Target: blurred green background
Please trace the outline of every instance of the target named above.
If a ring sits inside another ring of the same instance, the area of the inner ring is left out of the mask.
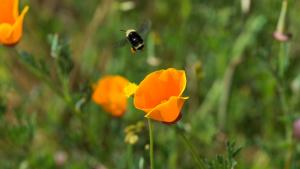
[[[142,0],[128,1],[106,0],[20,0],[20,9],[29,4],[30,9],[25,19],[23,39],[16,47],[0,46],[0,169],[48,169],[52,168],[75,169],[87,168],[102,169],[149,168],[148,146],[148,131],[144,114],[133,107],[131,99],[129,111],[121,118],[114,118],[90,100],[91,86],[105,74],[119,74],[136,83],[140,82],[144,76],[153,71],[171,67],[187,70],[187,88],[184,95],[189,97],[182,111],[182,118],[178,125],[183,129],[187,137],[201,156],[209,161],[215,158],[217,154],[226,154],[226,141],[232,140],[243,149],[235,158],[238,169],[300,169],[300,147],[292,136],[292,123],[300,114],[300,39],[299,1],[288,1],[284,33],[292,33],[292,38],[283,43],[273,38],[282,6],[282,1],[268,0],[259,1],[247,0],[222,0],[217,1],[199,0]],[[185,143],[178,134],[176,125],[168,125],[154,122],[154,148],[155,168],[172,169],[195,169],[196,165]],[[152,26],[145,43],[145,49],[135,55],[131,54],[129,44],[123,47],[114,47],[125,36],[121,29],[138,28],[145,20],[151,20]],[[130,145],[124,142],[126,127],[140,121],[145,122],[145,127],[138,133],[139,139],[136,144]]]

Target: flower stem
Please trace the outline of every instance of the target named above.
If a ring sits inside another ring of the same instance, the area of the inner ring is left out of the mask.
[[[278,21],[276,31],[281,32],[283,33],[284,31],[285,26],[285,22],[287,11],[288,2],[287,0],[283,0],[282,3],[282,5],[279,18]]]
[[[288,50],[288,46],[286,41],[280,43],[279,55],[278,60],[279,66],[278,79],[277,90],[278,90],[281,107],[284,115],[288,119],[285,125],[286,129],[286,141],[289,147],[286,153],[285,165],[285,169],[287,169],[291,167],[291,163],[293,151],[292,128],[291,130],[291,123],[292,123],[290,119],[291,113],[290,106],[288,102],[289,101],[287,97],[287,87],[285,78],[284,73],[287,68],[287,64],[289,60]],[[288,0],[283,0],[282,3],[280,14],[276,30],[278,32],[283,33],[286,26],[286,21],[288,5]]]
[[[196,151],[193,145],[188,139],[183,132],[184,131],[180,131],[179,129],[179,133],[183,140],[187,146],[189,150],[192,155],[193,158],[197,165],[197,168],[200,169],[205,169],[205,167],[204,163],[199,157],[199,156]]]
[[[127,155],[128,159],[127,160],[127,164],[128,168],[133,168],[133,162],[132,164],[133,159],[132,154],[132,145],[128,144],[127,149]]]
[[[149,152],[150,152],[149,156],[150,154],[150,169],[154,169],[154,165],[153,150],[153,126],[151,121],[152,120],[148,118],[149,135],[150,145],[149,150],[150,148]]]

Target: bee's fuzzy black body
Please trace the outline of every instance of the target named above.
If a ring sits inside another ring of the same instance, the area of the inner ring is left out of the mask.
[[[127,30],[126,33],[127,40],[130,42],[132,48],[131,48],[134,52],[138,50],[142,50],[144,47],[144,42],[142,38],[135,30],[131,29],[129,30]]]
[[[122,39],[118,44],[117,46],[119,47],[123,46],[128,42],[130,43],[131,47],[131,51],[133,54],[144,49],[144,41],[146,38],[151,27],[151,22],[152,21],[148,20],[144,22],[137,30],[133,29],[126,29],[128,30],[121,29],[121,31],[124,31],[126,36],[126,38]]]

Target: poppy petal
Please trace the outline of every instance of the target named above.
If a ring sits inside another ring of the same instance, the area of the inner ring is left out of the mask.
[[[95,85],[93,95],[92,93],[92,98],[94,102],[102,106],[104,110],[110,113],[111,113],[111,115],[119,117],[125,113],[127,106],[127,98],[124,92],[124,88],[129,84],[128,80],[120,76],[108,76],[101,78],[97,84]]]
[[[186,76],[184,71],[182,70],[177,70],[173,68],[170,68],[166,70],[162,70],[151,73],[140,83],[139,87],[136,92],[135,95],[134,103],[136,108],[143,110],[147,110],[152,109],[163,101],[168,99],[173,96],[177,96],[177,97],[181,96],[181,95],[184,90],[186,86]]]
[[[13,11],[12,15],[14,20],[16,20],[18,18],[19,14],[19,0],[14,0],[13,6],[13,10],[12,13]]]
[[[0,9],[1,13],[0,18],[0,24],[2,23],[6,23],[13,24],[15,20],[14,16],[12,15],[14,15],[12,11],[13,11],[15,5],[15,1],[18,1],[16,0],[1,0],[0,3]]]
[[[29,8],[27,5],[23,10],[21,14],[17,19],[13,26],[13,31],[11,35],[7,41],[8,44],[13,44],[19,41],[22,35],[23,26],[23,22],[25,14],[28,12]]]
[[[0,23],[0,43],[3,44],[7,44],[7,40],[11,35],[13,29],[11,25],[6,23],[2,23],[1,25]]]
[[[173,122],[177,119],[180,114],[181,109],[186,99],[188,99],[188,97],[179,97],[172,96],[169,100],[156,106],[156,107],[145,115],[145,117],[150,118],[154,120],[170,123]]]

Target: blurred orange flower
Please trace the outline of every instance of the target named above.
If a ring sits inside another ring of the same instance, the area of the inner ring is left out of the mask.
[[[182,94],[186,87],[186,78],[185,71],[181,70],[177,70],[173,68],[168,68],[170,69],[164,70],[156,71],[147,75],[145,79],[135,88],[129,85],[131,89],[136,90],[130,93],[135,93],[134,98],[134,104],[136,108],[142,110],[147,113],[145,117],[155,120],[167,123],[171,123],[176,122],[179,118],[181,109],[185,101],[189,97],[182,97]]]
[[[8,45],[12,45],[18,42],[22,36],[23,22],[24,17],[27,12],[29,8],[27,5],[23,10],[20,15],[18,10],[19,0],[0,0],[0,44]]]
[[[127,106],[127,98],[124,92],[124,88],[129,84],[128,80],[120,76],[106,76],[102,78],[101,78],[95,86],[94,91],[92,95],[92,98],[94,102],[100,105],[104,108],[104,110],[108,112],[112,115],[117,117],[121,116],[125,113]]]

